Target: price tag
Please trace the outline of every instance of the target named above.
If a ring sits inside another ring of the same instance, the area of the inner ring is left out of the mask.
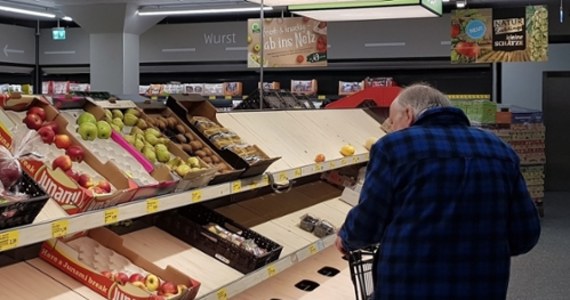
[[[251,189],[256,189],[258,185],[258,182],[256,181],[252,181],[249,186]]]
[[[352,161],[353,159],[353,163],[357,163],[360,162],[360,157],[358,156],[353,156]]]
[[[285,172],[281,172],[279,175],[279,181],[281,182],[286,181],[288,180],[287,173]]]
[[[193,190],[191,194],[192,201],[193,203],[202,201],[202,191],[200,190]]]
[[[155,198],[151,198],[146,201],[146,207],[147,213],[154,213],[158,211],[159,209],[159,200]]]
[[[228,298],[228,296],[226,288],[222,288],[216,292],[217,298],[219,300],[227,300]]]
[[[294,170],[294,175],[297,179],[298,178],[302,176],[302,169],[300,168],[298,168]]]
[[[346,158],[342,158],[340,162],[341,166],[346,166],[348,163]]]
[[[312,255],[316,254],[318,252],[318,248],[316,244],[313,244],[309,246],[309,253]]]
[[[216,100],[216,96],[209,96],[209,100]]]
[[[267,269],[268,276],[271,277],[277,274],[277,270],[275,266],[274,265],[270,265]]]
[[[158,97],[156,96],[151,96],[151,100],[158,100]]]
[[[69,225],[69,221],[67,220],[61,220],[57,221],[52,222],[52,238],[56,238],[64,236],[68,234]]]
[[[316,172],[319,172],[323,170],[323,168],[322,163],[317,163],[314,168]]]
[[[118,208],[114,208],[110,209],[107,209],[104,213],[104,224],[107,225],[112,224],[118,222],[119,218],[119,212]]]
[[[3,251],[15,248],[18,246],[19,242],[19,231],[15,230],[11,231],[0,234],[0,251]]]
[[[232,100],[232,96],[225,96],[225,98],[224,96],[225,100]]]
[[[265,186],[269,185],[269,177],[267,175],[263,175],[262,180],[262,184]]]
[[[334,161],[330,161],[332,162],[329,162],[329,168],[331,169],[335,169],[336,167],[336,163]]]
[[[318,95],[317,99],[320,100],[326,100],[326,95]]]
[[[242,187],[240,179],[236,181],[232,182],[231,187],[231,192],[233,193],[237,193],[241,192]]]

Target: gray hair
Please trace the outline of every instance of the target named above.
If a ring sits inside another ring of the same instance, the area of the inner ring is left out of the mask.
[[[452,105],[447,96],[438,90],[426,84],[414,84],[401,91],[396,100],[401,106],[405,107],[409,106],[413,110],[414,116],[417,119],[420,114],[430,109],[440,107],[448,107]]]

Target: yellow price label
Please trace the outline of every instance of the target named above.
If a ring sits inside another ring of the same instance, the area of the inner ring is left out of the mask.
[[[275,266],[274,265],[270,265],[267,269],[268,276],[271,277],[277,274],[277,270]]]
[[[317,99],[320,100],[326,100],[326,95],[318,95]]]
[[[323,168],[322,163],[317,163],[314,168],[316,172],[319,172],[323,170]]]
[[[209,100],[216,100],[216,96],[212,96],[214,95],[210,96],[209,95]]]
[[[251,189],[256,189],[258,185],[258,182],[256,181],[252,181],[249,186],[250,186]]]
[[[269,185],[269,177],[267,175],[263,175],[262,180],[262,184],[265,186]]]
[[[232,100],[232,96],[225,96],[225,98],[224,96],[225,100]]]
[[[239,180],[232,182],[231,187],[231,192],[233,193],[237,193],[241,192],[242,186],[241,181]]]
[[[281,172],[279,175],[279,180],[280,182],[287,181],[288,179],[287,173],[285,172]]]
[[[200,190],[193,190],[191,194],[191,198],[193,203],[202,201],[202,191]]]
[[[353,159],[353,163],[357,163],[360,162],[360,157],[358,156],[353,156],[352,161]]]
[[[329,168],[331,169],[335,169],[336,167],[336,163],[334,161],[330,161],[332,162],[329,162]]]
[[[61,220],[57,221],[52,222],[52,238],[56,238],[64,236],[68,234],[69,228],[69,221],[67,220]]]
[[[297,178],[302,176],[302,169],[300,168],[298,168],[294,170],[294,176]]]
[[[151,96],[151,100],[158,100],[158,96]]]
[[[227,300],[228,298],[228,296],[226,288],[222,288],[216,292],[217,298],[219,300]]]
[[[349,163],[348,162],[346,158],[342,158],[340,162],[341,166],[345,166]]]
[[[309,253],[312,255],[316,254],[318,251],[318,246],[317,248],[316,244],[313,244],[309,246]]]
[[[158,211],[159,209],[159,200],[155,198],[151,198],[146,201],[146,207],[147,213],[154,213]]]
[[[104,213],[104,224],[107,225],[112,224],[118,222],[119,218],[119,212],[118,208],[114,208],[110,209],[107,209]]]
[[[19,241],[19,231],[15,230],[11,231],[0,234],[0,251],[3,251],[11,249],[18,247]]]

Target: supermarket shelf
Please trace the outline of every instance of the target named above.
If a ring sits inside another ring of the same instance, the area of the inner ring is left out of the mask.
[[[271,176],[277,184],[286,185],[295,179],[368,161],[368,152],[356,155],[332,160],[322,163],[310,164],[277,172],[269,173],[259,176],[192,190],[186,192],[153,198],[142,201],[138,201],[103,210],[98,210],[15,228],[0,231],[0,252],[44,241],[48,239],[112,224],[120,221],[127,220],[184,206],[194,203],[206,201],[259,188],[269,185]],[[303,255],[304,248],[299,255]]]

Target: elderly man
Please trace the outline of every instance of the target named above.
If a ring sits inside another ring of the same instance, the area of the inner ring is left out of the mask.
[[[462,111],[452,107],[446,96],[432,87],[417,84],[404,89],[390,107],[391,133],[381,139],[372,147],[365,181],[358,205],[351,210],[338,234],[336,245],[341,253],[380,243],[380,248],[375,258],[375,290],[373,299],[486,299],[505,299],[509,280],[510,257],[531,251],[540,236],[540,220],[519,168],[519,158],[512,149],[493,134],[472,127]]]

